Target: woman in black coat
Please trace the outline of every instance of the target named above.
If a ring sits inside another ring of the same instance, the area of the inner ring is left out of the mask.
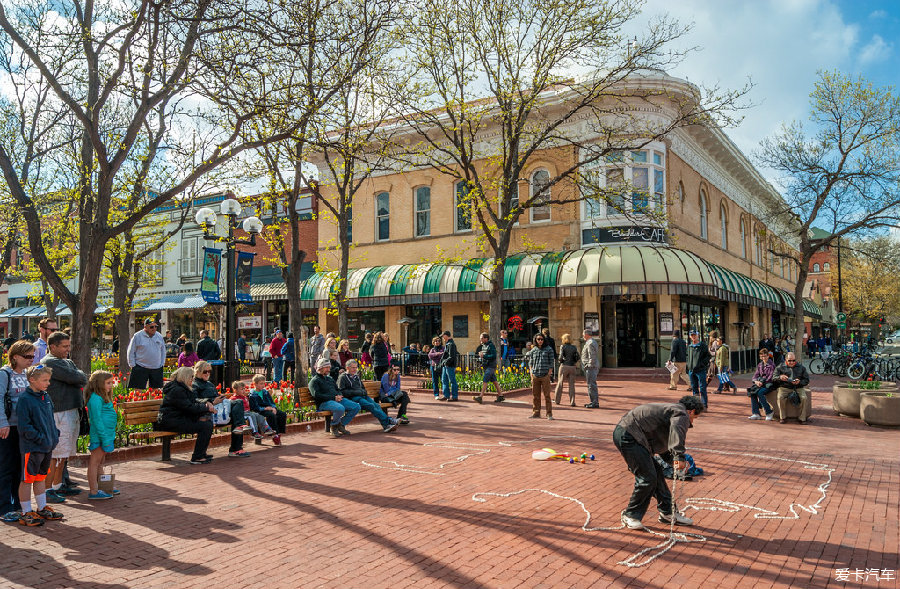
[[[160,430],[197,435],[191,464],[207,464],[212,460],[212,456],[206,453],[213,430],[213,423],[210,417],[215,410],[213,404],[203,399],[197,399],[191,387],[193,376],[193,368],[183,367],[174,371],[163,388],[164,397],[159,410],[158,421]]]
[[[245,419],[243,402],[239,400],[228,401],[225,395],[220,395],[213,383],[209,381],[212,371],[211,366],[208,362],[202,361],[194,366],[194,378],[192,386],[193,392],[198,399],[210,401],[213,405],[223,401],[231,403],[230,409],[231,431],[231,442],[229,450],[229,457],[249,457],[249,453],[243,450],[243,434],[251,429],[246,423]]]
[[[373,338],[373,342],[370,348],[370,353],[373,359],[373,367],[375,375],[375,380],[380,381],[382,376],[387,372],[390,363],[389,356],[389,351],[382,332],[377,332]]]

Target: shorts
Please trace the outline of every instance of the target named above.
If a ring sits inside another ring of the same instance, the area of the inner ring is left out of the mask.
[[[164,386],[163,371],[162,367],[151,369],[137,365],[132,368],[127,384],[128,388],[146,389],[149,381],[149,388],[161,388]]]
[[[485,368],[483,376],[483,383],[497,382],[496,372],[496,368],[492,367],[493,368]]]
[[[22,455],[22,482],[28,484],[45,481],[51,462],[51,454],[42,452],[27,452]]]
[[[106,453],[114,452],[114,442],[103,443],[99,440],[95,442],[92,438],[87,449],[90,451],[100,448]]]
[[[52,458],[57,459],[66,459],[77,454],[77,441],[80,425],[80,417],[77,408],[59,412],[54,412],[54,421],[59,432],[59,440],[52,452]]]

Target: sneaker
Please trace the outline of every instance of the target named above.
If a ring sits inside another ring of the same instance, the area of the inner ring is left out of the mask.
[[[585,408],[598,409],[599,409],[599,404],[597,403],[589,403],[584,405]]]
[[[344,425],[339,423],[336,427],[338,428],[342,435],[351,435],[351,434]],[[334,430],[334,425],[333,428]]]
[[[774,418],[774,412],[767,414],[765,420],[768,421],[772,421]]]
[[[331,433],[332,437],[337,438],[341,437],[343,435],[341,431],[335,426],[332,426],[331,430],[330,434]]]
[[[260,442],[264,437],[263,435],[257,432],[258,433],[253,433],[252,436],[257,442]]]
[[[435,395],[434,399],[436,400],[440,400],[441,399],[440,395]]]
[[[45,520],[62,520],[64,516],[61,513],[54,510],[50,506],[45,506],[44,508],[35,512],[39,517]]]
[[[449,402],[458,402],[458,398],[450,398],[446,400]]]
[[[786,422],[786,420],[784,419],[780,419],[779,422],[781,424],[785,424]]]
[[[211,461],[214,458],[213,455],[209,454],[205,454],[204,457],[206,459]]]
[[[407,425],[411,422],[410,421],[404,414],[399,420],[399,424],[403,425]]]
[[[11,511],[0,516],[0,520],[7,523],[17,523],[22,516],[22,511],[18,510],[19,511]]]
[[[626,515],[622,511],[621,517],[621,521],[624,526],[628,529],[635,530],[640,530],[644,529],[643,523],[639,520]]]
[[[46,492],[46,497],[47,503],[54,504],[59,504],[65,502],[65,497],[56,490],[48,489]]]
[[[189,463],[192,465],[199,465],[208,464],[213,460],[210,458],[203,457],[205,458],[192,458]]]
[[[443,401],[448,401],[450,400],[449,397],[446,397],[442,396],[438,398],[438,400]]]
[[[538,419],[540,418],[540,414],[533,414],[528,418],[531,419]]]
[[[548,414],[546,418],[548,419],[546,420],[554,420],[554,417],[552,415]]]
[[[502,395],[498,395],[496,399],[493,401],[496,403],[500,403],[504,401],[505,401],[505,397]]]
[[[245,451],[246,450],[241,449],[233,452],[229,452],[228,456],[231,457],[250,457],[250,453]]]
[[[483,403],[482,398],[481,396],[474,396],[473,399],[473,401],[479,404],[481,404]]]
[[[248,425],[243,425],[237,427],[232,430],[232,433],[239,434],[244,434],[252,430],[251,429]]]
[[[388,424],[384,426],[383,431],[385,433],[389,433],[394,431],[397,429],[398,425],[393,423],[388,423]]]
[[[280,434],[275,434],[272,439],[273,442],[275,446],[281,446],[281,438]]]
[[[21,514],[19,518],[18,517],[18,522],[22,525],[32,527],[44,525],[44,521],[35,511],[31,511],[26,513]]]
[[[55,490],[56,494],[66,497],[67,496],[74,496],[80,494],[83,490],[74,486],[64,486],[59,489]]]
[[[89,500],[103,500],[112,499],[113,495],[98,489],[98,493],[89,494],[88,497]]]
[[[113,495],[116,496],[120,494],[122,492],[119,490],[114,488],[112,492]]]
[[[681,514],[676,511],[674,515],[674,520],[676,525],[682,525],[689,526],[694,524],[693,520]],[[658,519],[659,522],[666,524],[672,524],[672,515],[660,513]]]
[[[264,436],[273,436],[277,435],[277,433],[274,429],[270,428],[266,430],[263,433]]]
[[[760,415],[756,414],[752,414],[752,415],[748,417],[748,419],[753,420],[758,420],[762,419]]]
[[[575,407],[578,405],[574,402],[573,401],[570,405],[570,407]]]

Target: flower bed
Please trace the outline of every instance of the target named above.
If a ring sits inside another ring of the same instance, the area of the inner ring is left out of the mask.
[[[503,390],[518,389],[527,388],[531,386],[531,379],[529,374],[526,370],[514,367],[496,371],[498,382]],[[458,367],[456,377],[459,390],[473,392],[481,390],[483,379],[484,370],[478,370],[464,371]],[[433,390],[432,379],[429,378],[422,381],[419,388]]]

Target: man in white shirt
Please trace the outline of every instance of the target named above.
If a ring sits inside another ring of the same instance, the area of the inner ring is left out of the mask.
[[[128,347],[127,358],[131,371],[128,382],[128,388],[145,389],[148,385],[153,388],[163,388],[163,368],[166,356],[166,347],[164,339],[158,332],[158,325],[153,318],[147,318],[144,323],[144,329],[135,333]]]

